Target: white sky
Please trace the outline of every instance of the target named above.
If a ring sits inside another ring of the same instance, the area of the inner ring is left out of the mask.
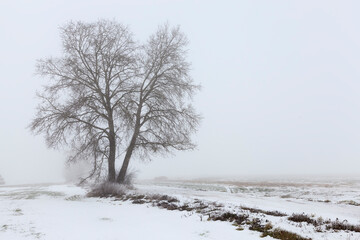
[[[167,21],[173,25],[179,24],[190,40],[189,59],[192,63],[194,80],[204,88],[196,98],[195,105],[204,117],[201,127],[195,138],[198,144],[198,150],[158,159],[146,164],[137,162],[132,168],[139,170],[139,178],[149,178],[160,175],[171,176],[194,176],[304,174],[360,174],[360,27],[360,2],[356,1],[212,1],[149,1],[143,0],[131,1],[103,0],[99,1],[83,0],[78,1],[0,0],[0,6],[0,113],[0,173],[8,183],[59,181],[63,179],[64,152],[47,149],[41,136],[33,137],[26,128],[35,113],[36,100],[35,93],[45,82],[34,75],[36,59],[59,55],[61,48],[58,27],[70,20],[95,21],[101,18],[114,19],[129,26],[139,40],[144,40],[155,31],[158,25]]]

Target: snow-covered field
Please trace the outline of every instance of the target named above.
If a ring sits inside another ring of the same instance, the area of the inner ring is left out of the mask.
[[[169,211],[144,205],[136,205],[129,202],[121,202],[108,199],[84,198],[85,190],[78,187],[65,185],[55,185],[51,186],[7,187],[0,187],[0,239],[8,240],[29,239],[64,239],[68,240],[91,239],[165,239],[241,239],[258,239],[259,233],[247,231],[235,231],[233,226],[224,222],[201,221],[200,217],[193,213],[174,211]]]
[[[0,186],[0,239],[130,239],[260,239],[273,239],[270,237],[260,238],[260,233],[246,229],[239,231],[229,222],[211,221],[195,211],[170,211],[151,206],[151,204],[133,204],[129,201],[114,201],[114,199],[85,198],[86,190],[72,185],[35,185],[31,186]],[[260,213],[253,213],[241,208],[253,208],[270,211],[280,211],[290,216],[293,213],[305,213],[315,219],[319,218],[344,221],[355,225],[360,224],[360,195],[360,186],[359,181],[338,181],[322,183],[311,183],[303,182],[291,183],[277,182],[273,183],[257,182],[219,182],[207,183],[199,182],[168,181],[164,182],[141,182],[136,184],[134,192],[141,194],[164,194],[177,197],[181,202],[190,204],[198,199],[205,202],[216,202],[222,205],[226,211],[249,214],[250,218],[258,218],[262,221],[271,222],[273,226],[297,233],[304,237],[315,239],[329,239],[360,240],[360,233],[349,231],[335,231],[331,230],[315,231],[315,227],[306,223],[297,223],[287,220],[287,216],[278,217]]]
[[[212,183],[192,182],[157,182],[143,183],[136,188],[143,192],[156,192],[181,197],[186,197],[204,199],[235,205],[242,205],[248,207],[259,208],[265,210],[275,210],[289,214],[296,213],[304,213],[312,214],[326,218],[345,220],[355,224],[360,224],[360,181],[353,180],[349,181],[341,180],[343,181],[325,182],[303,182],[299,183],[287,182],[225,182]]]

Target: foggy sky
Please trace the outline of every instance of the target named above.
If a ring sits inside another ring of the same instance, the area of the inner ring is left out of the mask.
[[[131,1],[102,0],[60,1],[20,1],[0,0],[0,7],[0,101],[0,173],[8,183],[23,183],[63,181],[65,152],[47,149],[42,136],[33,136],[26,127],[34,115],[37,102],[34,94],[47,81],[34,75],[36,59],[61,55],[61,45],[58,27],[71,20],[95,21],[101,18],[119,21],[129,26],[138,40],[143,41],[161,24],[167,21],[172,25],[180,25],[190,41],[189,54],[194,81],[202,85],[202,91],[195,97],[195,107],[205,117],[195,139],[198,144],[197,150],[190,152],[177,152],[172,156],[157,158],[148,163],[133,161],[132,169],[138,170],[139,178],[150,178],[163,175],[171,177],[268,175],[311,174],[359,174],[360,164],[360,28],[359,1],[168,1],[164,0],[152,1],[141,0]]]

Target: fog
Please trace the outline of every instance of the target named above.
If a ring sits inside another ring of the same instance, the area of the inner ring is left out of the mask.
[[[202,84],[202,91],[194,98],[196,109],[204,116],[201,126],[194,138],[198,145],[196,151],[176,152],[172,155],[154,158],[152,162],[142,162],[133,158],[131,169],[137,172],[139,178],[152,178],[157,176],[178,177],[218,177],[312,175],[359,175],[360,163],[360,80],[360,34],[358,24],[360,20],[358,1],[220,1],[147,1],[143,0],[129,1],[84,1],[19,1],[1,0],[0,5],[0,67],[1,71],[0,86],[0,173],[8,184],[47,182],[61,182],[70,174],[64,173],[65,151],[48,149],[42,136],[33,136],[26,127],[34,115],[37,102],[35,94],[47,80],[34,75],[36,59],[61,55],[61,44],[58,27],[71,20],[94,21],[103,18],[116,20],[129,26],[137,39],[144,41],[161,24],[168,21],[170,25],[179,25],[190,41],[188,56],[192,66],[192,75],[196,83]]]

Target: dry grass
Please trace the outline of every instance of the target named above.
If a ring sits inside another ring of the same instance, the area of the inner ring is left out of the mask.
[[[91,190],[87,195],[87,197],[121,197],[125,195],[128,188],[126,185],[110,182],[103,182],[103,183],[93,186]]]
[[[334,230],[338,231],[342,230],[347,231],[360,232],[360,225],[356,225],[350,224],[345,220],[344,221],[334,220],[336,221],[326,220],[324,221],[322,218],[314,219],[303,213],[301,214],[294,214],[287,219],[294,222],[305,222],[309,224],[311,224],[316,227],[320,226],[324,226],[328,230]]]
[[[209,216],[208,220],[217,221],[223,221],[234,222],[238,225],[240,225],[244,223],[248,218],[248,215],[241,214],[237,214],[229,212],[225,212],[220,215],[209,215]]]
[[[260,219],[256,218],[249,222],[247,223],[250,225],[249,229],[255,231],[262,232],[261,237],[265,237],[268,236],[272,237],[276,239],[287,240],[311,240],[311,238],[306,238],[299,235],[295,233],[284,230],[279,228],[273,229],[273,227],[270,222],[266,224],[265,225],[261,223]]]
[[[267,232],[261,236],[264,237],[269,236],[275,238],[275,239],[288,240],[311,240],[311,238],[306,238],[299,235],[295,233],[290,232],[279,228],[277,228],[272,231]]]
[[[268,215],[282,217],[287,216],[286,214],[278,211],[268,211],[255,208],[243,207],[241,207],[241,209],[246,210],[252,213],[260,213]]]
[[[303,213],[301,214],[292,214],[292,216],[288,217],[288,220],[295,222],[305,222],[309,224],[311,224],[315,226],[317,226],[322,223],[320,223],[316,220],[311,218],[307,215]]]
[[[360,225],[354,225],[350,224],[345,221],[340,222],[339,220],[336,220],[327,225],[326,228],[328,230],[332,229],[335,230],[342,230],[347,231],[360,232]]]

